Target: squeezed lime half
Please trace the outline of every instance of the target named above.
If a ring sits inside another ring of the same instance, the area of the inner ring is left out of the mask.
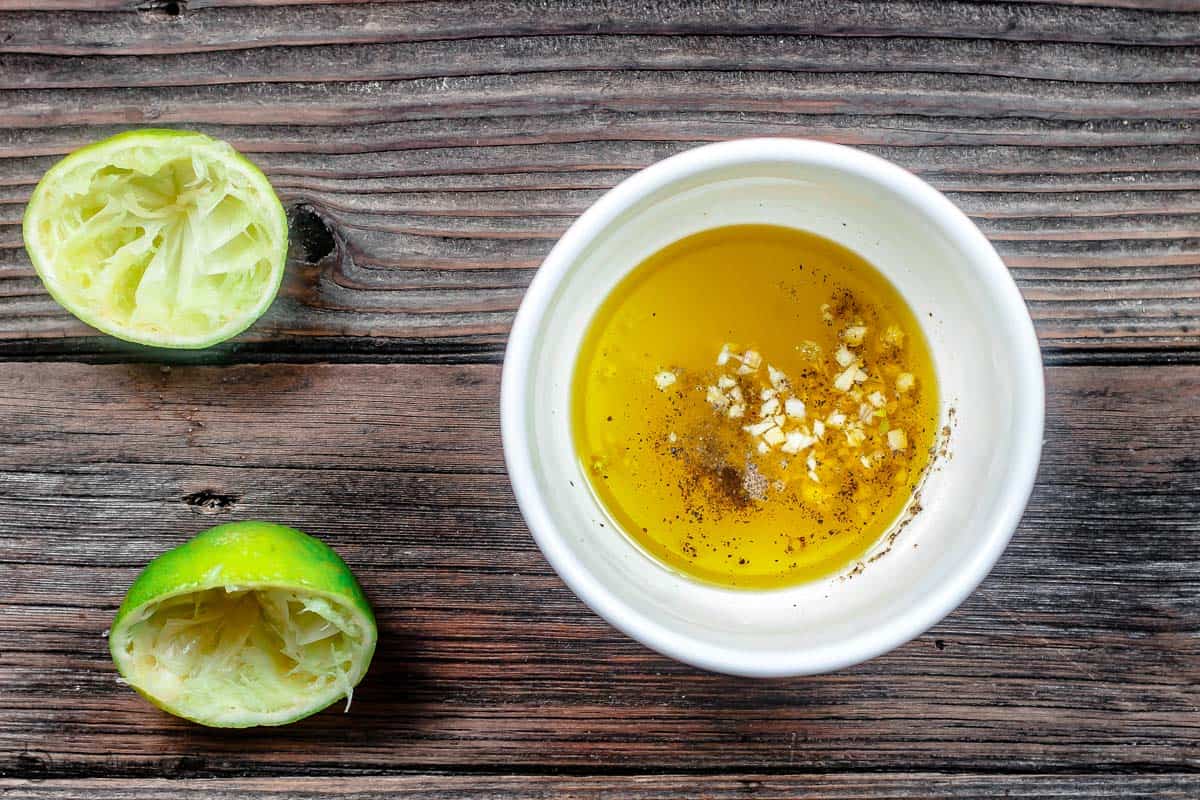
[[[320,541],[297,530],[268,522],[246,521],[214,527],[152,561],[135,580],[116,615],[109,634],[110,651],[121,676],[150,702],[173,714],[207,726],[236,728],[285,724],[310,715],[344,698],[348,711],[353,690],[367,671],[378,639],[374,615],[350,569],[334,551]]]
[[[282,205],[264,174],[227,143],[194,132],[146,129],[121,134],[76,151],[55,164],[35,187],[24,217],[23,232],[26,249],[47,290],[63,307],[90,326],[121,339],[159,347],[204,348],[236,335],[262,315],[275,297],[282,279],[287,249],[287,219]]]

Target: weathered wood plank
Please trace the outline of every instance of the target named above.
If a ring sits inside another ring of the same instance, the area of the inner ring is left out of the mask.
[[[753,797],[762,800],[856,800],[879,797],[942,800],[1001,796],[1018,800],[1047,800],[1051,798],[1116,798],[1153,797],[1162,800],[1191,800],[1200,789],[1200,777],[1189,774],[1144,776],[1126,775],[950,775],[938,774],[781,776],[752,774],[583,777],[479,775],[464,776],[437,773],[386,777],[296,778],[219,780],[131,780],[105,779],[33,781],[0,779],[0,795],[9,800],[141,800],[168,797],[184,800],[247,800],[282,797],[297,800],[344,798],[363,800],[402,797],[418,800],[457,800],[466,796],[483,800],[622,798],[630,800],[675,800],[683,796],[704,800]]]
[[[686,147],[694,142],[596,142],[446,148],[323,155],[277,151],[256,156],[279,186],[288,205],[312,208],[329,226],[342,247],[330,258],[313,265],[301,242],[283,296],[266,319],[243,338],[246,342],[328,336],[475,336],[494,343],[503,335],[533,270],[568,223],[606,188],[631,170]],[[1128,344],[1193,346],[1200,341],[1197,276],[1200,254],[1196,173],[1185,171],[1198,158],[1195,145],[1121,148],[939,147],[868,147],[925,175],[951,195],[998,244],[1031,303],[1044,342],[1062,347]],[[89,334],[45,295],[20,249],[19,216],[31,186],[51,158],[12,158],[0,207],[0,307],[8,312],[0,325],[0,339],[36,341]],[[1165,175],[1170,189],[1157,184]]]
[[[1013,544],[984,586],[934,631],[889,655],[835,675],[758,683],[706,674],[664,660],[608,628],[560,584],[529,539],[506,486],[496,420],[498,366],[291,365],[203,368],[0,363],[0,662],[0,774],[27,776],[281,774],[450,768],[464,763],[500,771],[614,765],[632,771],[726,770],[1075,771],[1124,769],[1187,772],[1200,767],[1200,555],[1200,477],[1192,432],[1200,427],[1200,367],[1050,369],[1046,457],[1033,501]],[[242,518],[273,518],[321,534],[351,563],[376,608],[382,632],[377,660],[349,715],[331,711],[282,730],[221,735],[168,718],[116,683],[101,634],[130,579],[145,561],[208,524]]]
[[[454,76],[387,81],[344,81],[236,84],[216,86],[177,86],[164,93],[161,87],[75,90],[17,89],[0,92],[0,123],[6,127],[46,127],[72,125],[285,124],[299,120],[314,126],[368,125],[410,119],[444,119],[447,113],[459,116],[497,116],[570,113],[601,106],[620,112],[652,111],[666,107],[685,112],[742,110],[867,116],[882,113],[984,118],[1024,117],[1081,121],[1096,119],[1171,119],[1193,123],[1200,115],[1200,82],[1152,84],[1101,84],[974,75],[911,73],[831,73],[606,69],[580,72]]]
[[[203,3],[139,2],[129,4],[147,10],[114,15],[110,11],[71,14],[72,24],[61,25],[56,13],[15,11],[8,17],[7,34],[0,36],[0,52],[133,55],[289,45],[354,44],[527,35],[562,35],[587,33],[676,35],[697,33],[939,37],[1051,42],[1086,42],[1165,45],[1200,45],[1200,15],[1087,5],[1073,8],[1044,4],[907,1],[881,4],[859,0],[823,0],[799,3],[776,0],[732,7],[722,2],[682,0],[654,3],[653,14],[635,0],[619,0],[601,3],[551,2],[517,2],[353,4],[329,3],[267,7],[212,7]],[[8,0],[7,8],[21,8],[23,0]]]
[[[864,73],[894,71],[975,75],[1106,84],[1196,82],[1200,47],[1018,42],[989,39],[867,38],[789,35],[639,36],[525,36],[355,45],[318,45],[160,55],[68,56],[0,52],[0,89],[96,88],[201,85],[262,82],[365,81],[496,74],[625,69]]]
[[[338,3],[356,3],[360,0],[0,0],[0,10],[27,11],[71,10],[78,11],[138,11],[175,16],[184,12],[210,8],[272,6],[327,5]],[[1082,5],[1092,7],[1133,9],[1147,11],[1196,12],[1195,0],[1008,0],[1012,3],[1034,3],[1040,5]],[[396,3],[406,0],[391,0]]]
[[[925,117],[888,112],[884,107],[868,116],[779,112],[746,109],[738,111],[671,111],[659,109],[623,113],[597,106],[579,112],[485,117],[456,114],[452,106],[441,109],[445,115],[437,119],[413,119],[369,125],[320,128],[316,131],[294,119],[290,125],[221,126],[189,123],[253,153],[317,154],[383,154],[433,148],[467,148],[620,142],[635,148],[658,142],[660,147],[758,135],[794,136],[827,139],[858,146],[939,146],[1022,147],[1036,154],[1037,148],[1108,147],[1131,148],[1200,144],[1200,125],[1186,121],[1130,119],[1059,120],[1009,117]],[[89,124],[76,126],[0,129],[0,151],[6,157],[60,155],[101,137],[121,132],[126,127]],[[460,164],[458,172],[470,167]]]

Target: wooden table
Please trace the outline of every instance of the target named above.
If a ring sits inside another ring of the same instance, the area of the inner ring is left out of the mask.
[[[404,3],[363,5],[279,0],[0,0],[0,305],[0,797],[615,797],[1200,797],[1200,5],[1194,0],[1056,0],[1041,3],[809,2]],[[606,189],[642,166],[702,142],[757,135],[807,136],[857,145],[907,166],[949,194],[997,244],[1031,307],[1047,360],[1048,420],[1041,477],[1021,528],[991,577],[960,609],[926,635],[875,661],[823,677],[752,682],[703,673],[660,657],[611,629],[567,590],[539,555],[516,509],[503,466],[497,420],[498,377],[507,327],[535,268],[564,227]],[[32,185],[61,154],[105,135],[143,125],[192,127],[230,140],[265,168],[290,210],[294,243],[282,294],[267,316],[233,344],[198,354],[152,352],[95,335],[44,294],[22,249],[19,222]],[[352,564],[380,616],[380,651],[349,715],[334,709],[282,730],[207,731],[158,712],[117,681],[103,635],[128,583],[149,559],[213,523],[244,518],[276,519],[322,536]]]

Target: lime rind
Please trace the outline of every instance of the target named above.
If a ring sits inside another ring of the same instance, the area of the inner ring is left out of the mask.
[[[205,725],[227,728],[285,724],[310,715],[344,698],[348,706],[373,657],[377,634],[372,610],[345,563],[322,542],[293,529],[263,522],[245,522],[216,527],[151,562],[134,583],[112,624],[109,645],[115,662],[124,679],[161,709]]]
[[[79,150],[55,164],[36,186],[25,215],[23,233],[32,262],[51,295],[71,313],[97,329],[126,340],[158,347],[203,348],[238,334],[263,314],[277,293],[283,274],[287,245],[287,219],[281,203],[263,173],[228,144],[194,132],[139,129]]]

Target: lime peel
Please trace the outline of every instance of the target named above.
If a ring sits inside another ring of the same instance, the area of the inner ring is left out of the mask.
[[[148,345],[179,348],[203,348],[237,335],[263,314],[275,296],[282,279],[287,249],[287,218],[281,203],[263,173],[227,143],[195,132],[147,129],[123,133],[77,151],[55,164],[36,186],[24,216],[23,235],[32,263],[52,297],[86,324],[119,338]]]
[[[147,699],[169,712],[215,728],[286,724],[318,711],[346,697],[346,709],[373,656],[377,635],[373,612],[345,563],[323,543],[296,530],[266,522],[244,522],[214,527],[150,563],[133,584],[113,623],[109,638],[110,651],[122,676]]]

